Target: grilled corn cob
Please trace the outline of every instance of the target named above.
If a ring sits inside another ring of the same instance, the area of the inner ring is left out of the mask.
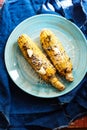
[[[24,34],[23,33],[20,37],[19,35],[18,42],[19,47],[25,58],[32,67],[39,75],[43,80],[49,83],[50,83],[56,88],[60,90],[63,90],[65,87],[59,80],[56,76],[56,74],[55,76],[56,71],[54,67],[51,63],[47,58],[38,47],[31,39],[28,35]]]
[[[53,32],[47,29],[43,29],[40,34],[40,39],[42,46],[42,47],[45,51],[49,57],[56,69],[57,71],[58,69],[59,74],[65,77],[67,79],[65,80],[72,81],[74,80],[72,73],[72,69],[73,69],[72,63],[69,56],[67,54],[62,44]]]

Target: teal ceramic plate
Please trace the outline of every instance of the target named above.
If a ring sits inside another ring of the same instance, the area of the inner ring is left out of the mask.
[[[77,26],[76,26],[69,21],[62,17],[55,15],[47,14],[44,14],[40,15],[34,16],[25,20],[16,27],[8,39],[5,50],[5,62],[7,70],[10,76],[16,85],[23,90],[29,94],[39,97],[50,98],[60,96],[65,94],[69,92],[75,88],[81,81],[85,75],[85,74],[87,70],[87,45],[86,40],[84,36]],[[61,92],[56,89],[52,86],[48,84],[41,80],[31,67],[24,58],[21,53],[19,49],[17,44],[17,40],[20,35],[24,33],[28,34],[32,39],[32,40],[36,42],[41,49],[39,37],[40,32],[43,28],[47,28],[52,30],[59,38],[65,48],[66,51],[71,58],[71,59],[73,63],[73,68],[74,81],[71,83],[69,83],[62,78],[60,76],[60,80],[65,84],[66,88],[65,90]]]

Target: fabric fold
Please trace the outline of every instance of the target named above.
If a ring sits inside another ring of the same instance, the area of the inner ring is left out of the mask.
[[[0,112],[0,129],[7,129],[9,126],[9,122],[7,118],[4,113]]]

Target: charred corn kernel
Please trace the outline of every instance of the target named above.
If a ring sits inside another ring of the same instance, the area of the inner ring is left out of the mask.
[[[42,46],[42,47],[45,51],[49,57],[56,69],[58,70],[59,74],[60,74],[66,78],[66,80],[71,81],[75,80],[74,79],[72,73],[73,66],[70,58],[66,52],[61,42],[60,41],[53,32],[47,29],[43,29],[40,34],[40,39]]]
[[[32,67],[39,75],[43,80],[49,83],[50,83],[56,88],[60,90],[63,90],[65,87],[59,80],[56,76],[55,73],[56,73],[56,69],[54,67],[51,63],[38,47],[31,39],[28,35],[24,34],[20,36],[19,35],[18,42],[19,47],[25,58]]]

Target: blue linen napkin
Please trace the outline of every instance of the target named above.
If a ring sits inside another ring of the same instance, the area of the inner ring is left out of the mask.
[[[65,95],[58,98],[46,99],[38,98],[30,95],[24,92],[17,87],[13,82],[7,73],[4,61],[4,51],[7,39],[15,27],[21,22],[25,19],[32,16],[45,13],[60,15],[66,18],[74,23],[81,29],[87,39],[87,0],[81,0],[83,1],[77,0],[27,0],[6,0],[1,10],[0,11],[0,129],[21,130],[46,130],[46,128],[54,129],[68,126],[71,121],[85,114],[87,114],[87,73],[81,83],[73,90],[69,93]]]

